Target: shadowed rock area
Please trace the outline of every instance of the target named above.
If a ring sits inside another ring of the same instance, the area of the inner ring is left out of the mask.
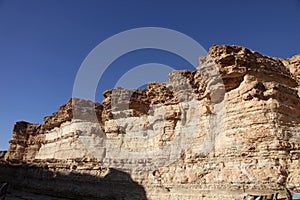
[[[146,193],[142,186],[141,186],[132,180],[129,174],[115,169],[101,167],[98,163],[89,162],[87,165],[85,162],[75,162],[71,163],[51,160],[35,163],[26,164],[22,163],[0,163],[0,170],[1,174],[0,178],[0,182],[7,182],[11,185],[7,199],[12,199],[24,196],[40,198],[53,197],[65,199],[99,199],[108,200],[131,199],[137,199],[146,200]]]

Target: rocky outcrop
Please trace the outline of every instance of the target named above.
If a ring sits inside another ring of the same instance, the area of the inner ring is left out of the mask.
[[[52,114],[52,116],[48,116],[44,118],[43,128],[46,130],[51,130],[54,128],[59,127],[65,122],[70,121],[75,118],[78,119],[83,119],[87,121],[92,121],[90,117],[92,114],[96,114],[98,118],[97,119],[101,121],[102,105],[98,103],[95,103],[91,101],[78,99],[79,98],[74,98],[69,100],[66,104],[60,107],[58,111]],[[72,105],[76,104],[77,106],[75,107]]]
[[[283,61],[283,62],[290,71],[292,74],[297,80],[298,81],[300,81],[300,68],[299,70],[300,62],[300,55],[296,55],[291,58]]]
[[[299,189],[299,141],[300,126],[299,97],[297,93],[297,82],[282,62],[259,54],[241,47],[213,46],[209,54],[219,68],[226,90],[225,98],[226,102],[226,111],[225,120],[222,132],[216,137],[214,149],[207,157],[200,156],[195,152],[183,155],[180,164],[175,163],[160,169],[155,173],[155,177],[159,180],[161,184],[170,187],[177,185],[200,188],[239,189],[243,186],[248,190],[258,190],[262,189],[272,191],[279,190],[286,186]],[[195,142],[191,149],[195,149],[200,144]],[[179,190],[176,186],[175,192]]]
[[[29,122],[20,121],[15,124],[13,131],[13,136],[10,142],[10,146],[7,153],[6,152],[5,158],[6,160],[25,161],[34,159],[40,148],[42,143],[44,140],[44,131],[41,125],[28,123]]]
[[[15,126],[10,147],[6,156],[6,164],[21,162],[52,171],[58,169],[62,174],[81,173],[79,165],[87,170],[83,173],[102,178],[101,169],[92,167],[111,168],[128,173],[136,184],[144,187],[148,199],[232,199],[244,188],[248,191],[263,193],[281,191],[286,187],[293,189],[300,189],[300,109],[299,84],[300,56],[295,56],[289,59],[272,58],[239,46],[212,46],[207,56],[200,58],[200,65],[196,71],[184,70],[171,72],[168,83],[150,83],[146,89],[130,90],[119,88],[106,91],[102,104],[73,98],[50,117],[45,117],[43,125],[35,125],[19,121]],[[94,178],[82,179],[88,183],[97,182]],[[65,189],[70,196],[78,194],[71,190]],[[61,186],[55,190],[59,192],[70,186]],[[92,188],[88,196],[98,197],[90,195],[96,191]],[[61,180],[68,182],[67,175]],[[141,191],[134,186],[132,191]],[[35,174],[35,169],[29,172]],[[56,176],[50,173],[49,177]]]

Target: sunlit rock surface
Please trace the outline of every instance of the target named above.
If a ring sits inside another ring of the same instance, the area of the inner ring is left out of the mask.
[[[74,192],[77,182],[73,184],[74,176],[67,176],[71,173],[85,175],[80,183],[84,185],[85,181],[92,185],[100,182],[104,186],[103,178],[109,169],[115,169],[126,174],[121,182],[125,184],[132,183],[129,187],[133,195],[130,199],[233,199],[244,189],[258,193],[281,191],[286,187],[300,190],[300,102],[299,95],[300,59],[299,55],[288,59],[271,58],[239,46],[224,46],[212,46],[207,56],[200,58],[200,65],[196,71],[183,70],[171,72],[168,83],[149,83],[148,88],[140,90],[130,90],[119,88],[106,91],[101,104],[79,99],[72,99],[51,116],[44,118],[44,123],[40,125],[31,124],[26,122],[17,122],[14,128],[11,142],[2,164],[8,172],[10,165],[17,165],[24,171],[29,165],[35,167],[27,172],[35,174],[31,181],[42,181],[36,170],[43,169],[52,184],[57,180],[61,185],[52,185],[51,191],[58,191],[59,196],[73,197],[79,194]],[[110,189],[103,188],[104,196],[98,194],[99,187],[90,186],[87,193],[80,193],[91,198],[108,197]],[[119,197],[116,191],[110,191],[117,198],[126,198],[120,189]],[[37,184],[27,186],[28,190],[37,191]],[[64,178],[56,180],[56,174],[65,174]],[[46,186],[40,188],[41,192],[48,191]],[[3,180],[10,180],[9,176],[4,176]],[[27,183],[12,183],[20,186]]]

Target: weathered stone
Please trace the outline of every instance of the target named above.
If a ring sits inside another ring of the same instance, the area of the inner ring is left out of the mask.
[[[10,146],[7,153],[6,152],[5,158],[6,160],[15,161],[29,161],[35,158],[35,157],[39,150],[41,145],[44,140],[44,130],[42,126],[37,124],[31,124],[27,122],[22,121],[16,123],[13,130],[13,136],[11,141],[10,142]]]
[[[5,157],[7,161],[18,163],[18,161],[67,174],[71,172],[102,177],[102,168],[114,168],[130,173],[132,180],[143,186],[149,199],[233,199],[244,189],[261,193],[283,191],[284,187],[300,190],[300,172],[299,167],[300,145],[300,103],[299,92],[300,60],[299,55],[288,59],[272,58],[239,46],[211,46],[207,57],[200,57],[200,65],[196,71],[182,70],[172,72],[167,83],[150,83],[146,89],[139,90],[113,89],[105,92],[102,104],[95,103],[86,100],[72,99],[51,116],[45,118],[43,125],[35,125],[20,121],[15,126],[9,150]],[[96,181],[90,178],[90,182]]]

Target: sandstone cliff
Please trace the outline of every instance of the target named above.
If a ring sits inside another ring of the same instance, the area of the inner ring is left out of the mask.
[[[200,64],[197,71],[182,70],[171,72],[168,83],[150,83],[146,89],[139,90],[113,89],[105,92],[102,104],[78,99],[72,99],[51,116],[44,118],[44,123],[40,125],[31,124],[26,122],[17,122],[14,128],[9,150],[6,154],[5,170],[9,168],[9,163],[28,165],[50,170],[51,180],[68,182],[67,175],[62,179],[55,179],[54,174],[83,173],[93,177],[102,177],[100,168],[112,168],[127,173],[135,184],[132,190],[141,191],[140,186],[144,187],[145,193],[136,194],[136,199],[142,199],[146,194],[148,199],[233,199],[244,187],[247,191],[264,192],[280,191],[285,187],[300,190],[300,97],[300,55],[287,59],[272,58],[238,46],[212,46],[207,56],[200,58]],[[53,186],[52,191],[76,197],[75,186],[70,183],[66,186],[62,185],[57,189]],[[96,189],[91,189],[87,196],[99,197]],[[98,183],[102,186],[96,179],[88,178],[90,183]],[[28,173],[37,174],[35,170],[30,169]],[[31,191],[37,186],[31,185]],[[42,177],[35,177],[41,181]]]

